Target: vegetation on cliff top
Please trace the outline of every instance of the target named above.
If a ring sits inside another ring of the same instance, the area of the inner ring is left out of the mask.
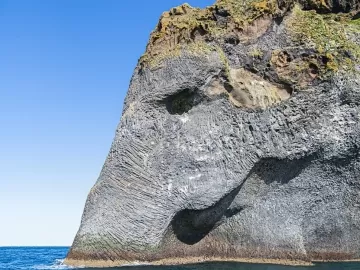
[[[356,22],[358,20],[352,21],[350,16],[343,14],[318,14],[313,10],[305,11],[296,6],[293,11],[286,24],[289,33],[294,42],[298,45],[313,49],[318,53],[319,57],[325,58],[325,64],[323,72],[330,71],[336,71],[340,69],[348,70],[353,68],[354,64],[360,60],[360,49],[359,45],[352,41],[349,37],[353,32],[360,31],[360,25]]]
[[[225,35],[230,32],[235,31],[240,32],[255,20],[260,17],[266,14],[270,14],[276,12],[276,4],[275,0],[247,0],[243,1],[229,0],[219,0],[217,3],[204,9],[194,8],[187,4],[176,7],[167,12],[163,13],[156,28],[152,33],[145,54],[140,58],[140,63],[145,64],[155,65],[168,56],[178,55],[180,49],[184,46],[201,41],[207,42]],[[199,51],[193,50],[192,53],[203,53],[204,45],[197,45]],[[222,17],[224,20],[218,20],[217,17]]]
[[[187,3],[163,13],[156,28],[152,33],[145,53],[140,60],[140,65],[152,67],[156,66],[166,58],[179,56],[185,47],[187,53],[198,55],[206,55],[213,51],[221,51],[219,44],[230,34],[239,36],[238,42],[242,42],[242,37],[247,35],[247,28],[251,28],[255,21],[264,18],[271,18],[284,16],[284,11],[292,7],[292,12],[286,20],[287,31],[294,45],[314,49],[319,57],[324,59],[325,64],[320,64],[315,61],[310,62],[320,70],[321,75],[341,69],[350,70],[360,58],[360,47],[348,37],[353,33],[360,31],[359,19],[352,20],[349,14],[338,14],[330,13],[332,6],[325,0],[298,0],[307,8],[313,8],[317,10],[304,10],[298,5],[294,5],[294,1],[283,1],[281,8],[277,0],[218,0],[215,4],[204,9],[194,8]],[[254,39],[254,33],[250,33],[248,37]],[[224,65],[228,65],[227,58]]]

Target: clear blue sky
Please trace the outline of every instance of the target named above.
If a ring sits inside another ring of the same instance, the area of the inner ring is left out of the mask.
[[[162,12],[184,2],[180,0],[135,0],[131,1],[113,0],[0,0],[0,185],[0,246],[15,245],[70,245],[79,226],[82,212],[88,191],[96,181],[111,144],[122,109],[122,105],[132,73],[138,59],[144,51],[150,32],[155,26]],[[189,0],[189,5],[203,7],[212,4],[215,0]]]

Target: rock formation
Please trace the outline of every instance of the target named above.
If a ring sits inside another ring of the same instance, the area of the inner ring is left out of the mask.
[[[109,153],[98,180],[88,196],[80,228],[65,262],[72,265],[107,266],[136,262],[179,263],[197,260],[235,260],[243,258],[298,260],[343,260],[360,259],[360,106],[360,2],[355,0],[219,0],[214,5],[204,9],[193,8],[186,4],[163,13],[134,72],[125,102],[122,117]]]

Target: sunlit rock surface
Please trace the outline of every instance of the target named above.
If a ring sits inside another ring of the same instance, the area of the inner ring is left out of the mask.
[[[133,262],[180,263],[201,260],[279,259],[284,260],[341,260],[360,259],[360,160],[359,156],[360,52],[360,5],[358,0],[302,0],[298,1],[278,0],[218,0],[214,5],[202,10],[183,5],[163,14],[133,75],[124,106],[123,114],[110,151],[98,180],[88,196],[81,224],[66,262],[74,265],[105,266],[125,264]]]

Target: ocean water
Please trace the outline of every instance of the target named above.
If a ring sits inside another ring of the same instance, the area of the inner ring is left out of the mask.
[[[69,247],[0,247],[0,270],[24,270],[37,269],[41,270],[54,269],[74,269],[63,264],[63,260],[68,252]],[[312,266],[286,266],[276,265],[256,264],[234,263],[205,263],[207,264],[202,264],[182,266],[156,266],[136,266],[116,268],[112,268],[110,269],[131,270],[360,270],[360,263],[323,263]],[[90,269],[88,268],[80,268],[83,270]]]

